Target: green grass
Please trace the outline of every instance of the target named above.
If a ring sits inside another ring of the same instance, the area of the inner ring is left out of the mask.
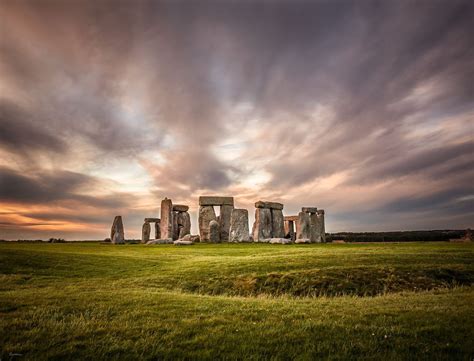
[[[10,353],[23,354],[17,360],[138,359],[283,359],[365,359],[422,359],[427,360],[448,359],[473,360],[474,353],[474,244],[432,243],[293,245],[244,244],[196,245],[191,247],[130,245],[117,246],[94,243],[54,244],[0,243],[0,358],[8,361]]]

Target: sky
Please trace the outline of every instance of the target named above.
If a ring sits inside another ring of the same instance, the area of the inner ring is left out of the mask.
[[[234,196],[236,207],[249,209],[251,223],[256,200],[283,202],[285,215],[294,215],[305,205],[326,210],[326,230],[330,232],[468,228],[474,226],[474,2],[469,0],[383,1],[213,1],[1,0],[0,5],[0,239],[63,237],[69,239],[103,239],[109,236],[114,215],[123,215],[126,238],[140,238],[143,218],[159,216],[160,201],[165,197],[190,206],[193,233],[197,233],[198,196],[203,195]]]

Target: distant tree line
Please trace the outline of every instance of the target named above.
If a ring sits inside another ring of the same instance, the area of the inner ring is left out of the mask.
[[[427,241],[431,242],[436,241],[448,241],[452,239],[459,239],[464,237],[466,233],[466,230],[433,230],[429,231],[406,231],[384,232],[348,232],[330,233],[326,235],[327,241],[333,241],[342,240],[346,242],[402,242]]]

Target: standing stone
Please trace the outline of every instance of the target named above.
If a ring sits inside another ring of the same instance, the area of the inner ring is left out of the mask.
[[[272,225],[272,238],[283,238],[285,237],[284,224],[284,219],[282,210],[276,209],[271,209]]]
[[[148,242],[150,239],[150,235],[151,229],[150,224],[149,222],[145,222],[143,225],[142,230],[142,238],[141,242],[144,243]]]
[[[249,234],[248,213],[248,209],[233,209],[231,216],[229,242],[249,242],[250,240]]]
[[[285,238],[289,239],[293,241],[296,239],[296,235],[294,227],[295,222],[291,220],[286,220],[284,221],[285,229]]]
[[[272,223],[271,210],[268,208],[256,208],[255,213],[255,220],[252,232],[253,236],[255,242],[258,242],[262,240],[271,238],[272,230]]]
[[[296,234],[297,232],[296,238],[299,239],[310,239],[310,217],[309,213],[304,212],[300,212],[298,215],[298,220],[296,228]]]
[[[211,243],[219,243],[220,241],[220,228],[219,224],[216,220],[212,220],[209,224],[209,239]]]
[[[222,242],[226,242],[229,241],[229,236],[231,219],[231,215],[234,208],[232,205],[221,205],[220,208],[219,224],[220,226],[220,238]]]
[[[155,223],[155,239],[159,239],[161,238],[160,223],[160,219],[158,219]]]
[[[173,220],[173,240],[177,240],[179,238],[180,226],[178,222],[178,212],[172,212]]]
[[[170,199],[166,198],[161,201],[161,211],[160,228],[161,238],[166,239],[173,237],[173,223],[172,202]]]
[[[324,243],[326,243],[325,224],[325,211],[323,210],[318,210],[317,214],[319,227],[319,233],[321,237],[321,241]]]
[[[191,225],[190,216],[188,212],[184,212],[179,212],[177,217],[178,223],[179,227],[180,225],[179,239],[181,239],[185,236],[190,234],[191,229]]]
[[[316,213],[311,213],[310,216],[310,237],[311,243],[321,243],[320,226],[318,217]]]
[[[116,216],[114,219],[113,224],[111,230],[111,235],[110,240],[111,238],[111,243],[116,244],[121,244],[125,243],[124,230],[121,216]]]
[[[201,206],[199,210],[199,214],[198,218],[200,237],[201,242],[208,242],[210,238],[209,231],[209,225],[211,221],[216,220],[216,215],[213,206]]]

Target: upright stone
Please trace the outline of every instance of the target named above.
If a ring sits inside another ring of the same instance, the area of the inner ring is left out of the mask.
[[[159,239],[161,238],[160,223],[160,219],[158,219],[155,223],[155,239]]]
[[[219,224],[216,220],[212,220],[209,224],[209,239],[211,243],[219,243],[220,241],[220,228]]]
[[[116,216],[114,219],[113,224],[111,230],[111,235],[110,240],[111,238],[111,243],[117,244],[121,244],[125,243],[124,230],[121,216]]]
[[[295,235],[294,224],[295,222],[291,220],[286,220],[285,218],[284,225],[285,238],[289,239],[293,241],[296,239]]]
[[[181,228],[178,221],[178,212],[173,211],[172,213],[173,217],[173,240],[177,240],[179,238],[180,228]]]
[[[252,232],[253,234],[254,241],[257,242],[261,240],[273,238],[271,237],[272,231],[272,223],[271,210],[268,208],[256,208],[255,213],[255,220]]]
[[[209,223],[214,220],[215,222],[216,218],[216,215],[213,206],[201,206],[199,210],[199,214],[198,218],[200,237],[201,242],[208,242],[210,238],[209,231]]]
[[[326,243],[325,226],[325,211],[323,210],[318,210],[317,214],[319,223],[319,232],[321,237],[321,241],[324,243]]]
[[[310,216],[310,237],[311,243],[321,243],[320,226],[318,217],[316,213],[311,213]]]
[[[219,219],[220,229],[220,241],[225,242],[229,241],[229,236],[231,220],[231,215],[234,208],[234,206],[230,205],[223,205],[221,206],[220,207],[220,215]]]
[[[296,228],[296,234],[297,232],[296,238],[299,239],[310,239],[310,217],[309,213],[304,212],[300,212],[298,215],[298,220]]]
[[[276,209],[271,209],[272,225],[272,238],[283,238],[285,237],[284,224],[284,219],[282,210]]]
[[[185,212],[179,212],[178,215],[178,223],[181,227],[180,228],[179,239],[181,239],[185,236],[189,234],[190,234],[191,229],[191,225],[190,216],[188,212],[187,211]]]
[[[172,202],[169,198],[164,198],[161,203],[161,211],[160,228],[161,238],[166,239],[173,238],[173,223]]]
[[[150,224],[149,222],[145,222],[143,225],[142,230],[142,238],[141,243],[145,243],[149,241],[150,239],[150,235],[151,229]]]
[[[249,242],[250,240],[249,234],[248,213],[248,209],[233,209],[231,216],[229,242]]]

